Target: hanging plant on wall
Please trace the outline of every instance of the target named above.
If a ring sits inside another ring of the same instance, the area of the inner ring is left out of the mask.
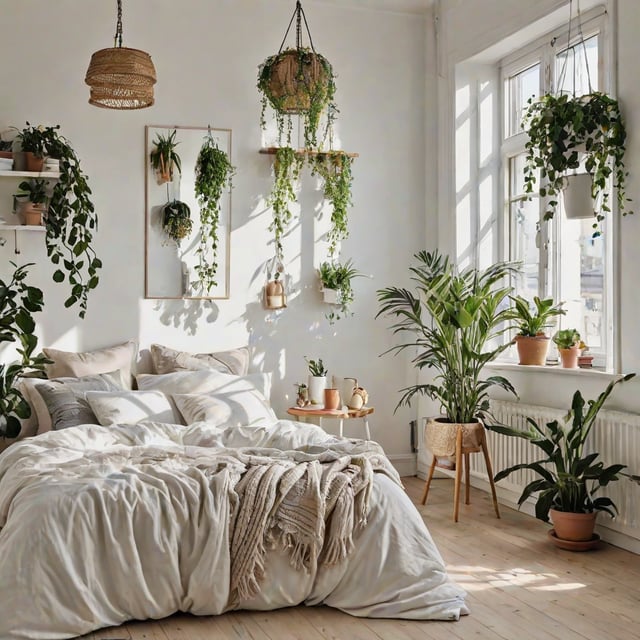
[[[333,101],[336,91],[335,78],[331,64],[326,58],[315,51],[304,12],[299,0],[278,53],[267,58],[259,67],[257,87],[261,93],[261,127],[266,130],[266,115],[267,105],[271,106],[275,113],[278,132],[278,144],[291,146],[292,122],[291,115],[298,115],[303,118],[305,147],[310,148],[318,148],[318,131],[322,114],[326,109],[326,125],[323,137],[324,139],[337,115],[337,109]],[[296,22],[296,47],[283,50],[284,43],[295,18]],[[309,47],[302,46],[302,22],[303,18],[309,41]]]
[[[162,226],[163,230],[175,243],[179,245],[181,241],[191,233],[193,225],[190,215],[190,207],[184,202],[174,199],[166,204],[162,210]]]
[[[172,181],[174,177],[174,169],[181,174],[181,160],[179,155],[176,151],[176,146],[180,143],[175,140],[178,131],[174,129],[171,133],[164,136],[158,133],[154,142],[154,146],[149,155],[151,165],[154,170],[158,184],[164,184]]]
[[[348,260],[344,263],[334,260],[321,263],[318,272],[323,292],[324,301],[335,306],[326,316],[331,324],[340,319],[353,314],[349,309],[354,300],[354,293],[351,282],[353,278],[365,276],[353,266],[352,260]]]
[[[226,152],[218,147],[209,129],[197,158],[195,172],[195,192],[200,208],[200,243],[197,250],[198,262],[195,269],[199,279],[192,285],[200,286],[205,294],[209,294],[212,288],[217,285],[216,277],[218,266],[217,259],[220,200],[224,189],[232,189],[232,180],[235,170]]]
[[[331,227],[326,238],[329,244],[328,254],[332,259],[337,255],[340,242],[348,237],[348,210],[351,205],[352,169],[353,158],[341,151],[323,152],[310,155],[310,161],[313,175],[319,175],[324,181],[324,196],[331,206]]]
[[[58,132],[60,126],[48,127],[34,127],[27,122],[27,127],[20,132],[18,137],[22,140],[29,139],[32,145],[38,144],[48,157],[59,160],[59,177],[53,188],[45,221],[46,231],[46,249],[52,263],[58,267],[53,274],[53,281],[60,283],[67,280],[72,289],[64,304],[68,307],[78,304],[80,308],[79,316],[84,319],[87,308],[88,292],[97,287],[99,280],[98,272],[102,264],[92,247],[93,235],[98,226],[97,216],[90,197],[92,193],[77,156],[69,141]]]
[[[296,200],[295,187],[303,165],[304,157],[289,147],[282,147],[277,149],[274,164],[274,183],[270,194],[267,200],[267,204],[272,210],[272,219],[269,229],[274,235],[275,255],[277,261],[282,262],[284,257],[282,239],[293,216],[290,205]]]

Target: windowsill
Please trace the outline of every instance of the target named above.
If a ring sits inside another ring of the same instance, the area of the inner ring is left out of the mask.
[[[601,380],[612,380],[620,377],[621,375],[593,368],[582,368],[574,369],[564,368],[559,365],[547,365],[543,366],[533,365],[521,365],[516,362],[499,361],[495,361],[484,366],[488,369],[494,369],[508,371],[516,371],[524,373],[539,374],[547,375],[554,374],[565,376],[576,376],[597,378]]]

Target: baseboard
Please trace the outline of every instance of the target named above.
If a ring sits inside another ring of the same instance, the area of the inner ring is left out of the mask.
[[[407,476],[415,476],[417,473],[417,467],[416,454],[410,453],[408,454],[393,454],[387,456],[401,477]]]

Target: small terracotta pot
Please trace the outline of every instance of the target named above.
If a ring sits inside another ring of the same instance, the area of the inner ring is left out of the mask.
[[[550,338],[544,335],[532,336],[526,336],[518,335],[515,339],[518,352],[520,365],[533,365],[544,366],[546,363],[546,358],[548,350]]]
[[[340,397],[339,390],[335,388],[326,388],[324,391],[324,410],[335,410],[339,409],[340,405]]]
[[[31,152],[25,152],[26,162],[26,170],[33,172],[42,172],[43,170],[45,160],[44,157],[40,157],[35,155]]]
[[[572,368],[570,369],[578,368],[578,359],[581,351],[579,345],[575,345],[568,349],[559,349],[561,359],[561,363],[563,368]]]
[[[45,208],[43,204],[36,204],[29,202],[23,204],[21,213],[24,220],[24,225],[35,226],[42,226],[42,216]]]
[[[563,512],[551,509],[549,513],[557,537],[564,540],[577,541],[587,541],[592,539],[596,520],[597,512],[589,513],[579,513]]]

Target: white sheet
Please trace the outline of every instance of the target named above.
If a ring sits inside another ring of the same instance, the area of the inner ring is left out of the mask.
[[[312,425],[282,421],[265,428],[236,428],[224,431],[201,422],[189,427],[153,423],[116,427],[82,426],[45,434],[13,445],[0,456],[0,638],[6,640],[71,638],[105,626],[117,625],[128,620],[166,617],[179,610],[203,615],[228,611],[230,565],[228,529],[216,525],[227,520],[232,508],[228,501],[213,501],[213,483],[228,483],[230,474],[214,472],[211,447],[243,447],[314,451],[327,446],[349,448],[355,453],[378,445],[359,441],[339,441]],[[268,609],[304,603],[311,605],[323,603],[358,616],[422,619],[456,619],[466,611],[463,591],[448,580],[441,558],[421,518],[402,489],[389,476],[375,474],[367,526],[356,535],[355,548],[343,564],[307,574],[293,569],[283,551],[270,550],[266,564],[266,578],[258,595],[237,608]]]

